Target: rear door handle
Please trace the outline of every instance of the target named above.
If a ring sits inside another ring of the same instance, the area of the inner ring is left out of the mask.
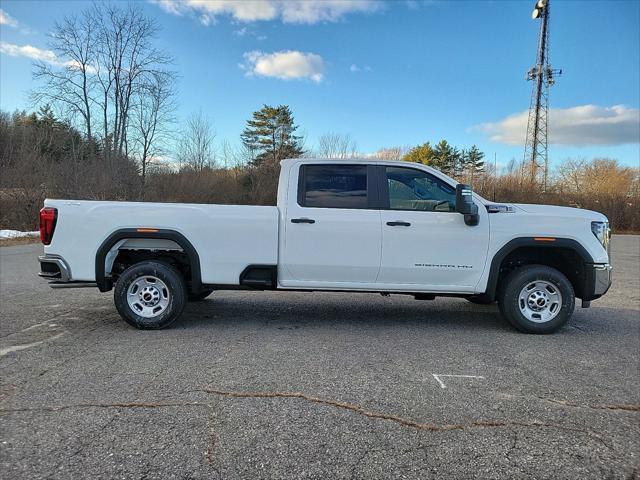
[[[402,226],[407,227],[411,226],[411,223],[403,221],[391,221],[386,223],[389,226]]]
[[[315,222],[315,220],[314,219],[304,218],[293,218],[292,220],[291,218],[291,223],[303,223],[314,224]]]

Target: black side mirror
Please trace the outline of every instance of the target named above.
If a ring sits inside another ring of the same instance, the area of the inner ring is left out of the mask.
[[[464,218],[465,224],[469,226],[476,226],[479,222],[478,206],[473,201],[472,190],[469,185],[461,184],[456,185],[456,212],[463,214]]]

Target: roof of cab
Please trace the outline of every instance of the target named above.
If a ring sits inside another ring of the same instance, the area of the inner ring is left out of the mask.
[[[417,164],[413,162],[409,162],[398,160],[391,160],[376,158],[368,158],[364,157],[348,158],[341,159],[341,158],[312,158],[300,157],[302,158],[285,159],[280,162],[283,163],[291,163],[295,162],[304,163],[327,163],[348,164],[356,163],[379,164],[388,164],[397,165],[414,166],[419,165],[423,167],[432,168],[422,164]]]

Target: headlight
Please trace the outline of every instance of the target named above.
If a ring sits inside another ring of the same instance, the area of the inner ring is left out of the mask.
[[[607,250],[608,250],[610,238],[610,230],[608,222],[591,222],[591,229],[593,233],[603,246]]]

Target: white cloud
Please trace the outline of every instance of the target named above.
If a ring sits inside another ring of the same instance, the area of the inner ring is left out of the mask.
[[[12,17],[9,13],[4,10],[0,8],[0,25],[6,25],[6,26],[18,29],[19,32],[24,35],[29,35],[35,32],[25,25],[20,22],[16,19]]]
[[[256,30],[252,28],[247,26],[242,26],[244,27],[236,28],[232,33],[233,35],[239,37],[253,37],[259,41],[263,41],[267,39],[267,35],[260,35]]]
[[[0,9],[0,25],[6,25],[12,27],[17,28],[19,24],[17,20],[10,16],[7,12],[2,9]]]
[[[34,60],[43,61],[52,64],[61,66],[65,63],[59,60],[53,51],[49,50],[45,50],[29,45],[18,45],[5,42],[0,42],[0,53],[1,53],[16,57],[20,56],[30,58]]]
[[[382,8],[383,4],[380,0],[218,0],[214,1],[202,0],[150,0],[168,13],[179,15],[187,13],[194,14],[206,25],[210,23],[218,16],[229,16],[234,20],[241,22],[250,22],[280,19],[283,23],[310,24],[337,21],[348,14],[372,12]]]
[[[349,69],[351,73],[366,72],[371,72],[372,70],[371,66],[366,65],[362,66],[358,66],[357,64],[352,64]]]
[[[325,63],[321,56],[313,53],[308,53],[297,51],[283,51],[271,53],[264,53],[260,51],[252,51],[244,54],[245,63],[240,66],[245,69],[248,75],[254,75],[266,77],[273,77],[286,80],[307,78],[317,83],[321,82],[323,78],[325,69]]]
[[[282,3],[282,18],[285,23],[316,23],[322,21],[336,21],[348,14],[355,13],[371,12],[380,8],[381,4],[377,1],[365,0],[312,0],[294,1],[296,0]]]
[[[616,105],[609,107],[602,107],[594,105],[584,105],[563,109],[549,109],[549,143],[559,145],[615,145],[635,143],[640,143],[640,110],[626,107],[622,105]],[[525,141],[528,117],[528,110],[508,116],[500,121],[493,123],[485,123],[472,128],[486,134],[491,142],[513,145],[523,145]]]
[[[73,68],[78,64],[72,60],[65,61],[58,58],[54,52],[50,50],[46,50],[30,45],[18,45],[6,42],[0,42],[0,53],[15,57],[26,57],[37,61],[41,61],[55,66]],[[88,65],[87,69],[88,71],[94,68]]]
[[[215,17],[209,15],[205,13],[204,13],[199,16],[199,20],[201,24],[205,26],[209,26],[210,24],[215,23]]]
[[[176,15],[182,15],[184,9],[180,2],[173,0],[148,0],[152,3],[158,5],[162,9],[167,12]]]

